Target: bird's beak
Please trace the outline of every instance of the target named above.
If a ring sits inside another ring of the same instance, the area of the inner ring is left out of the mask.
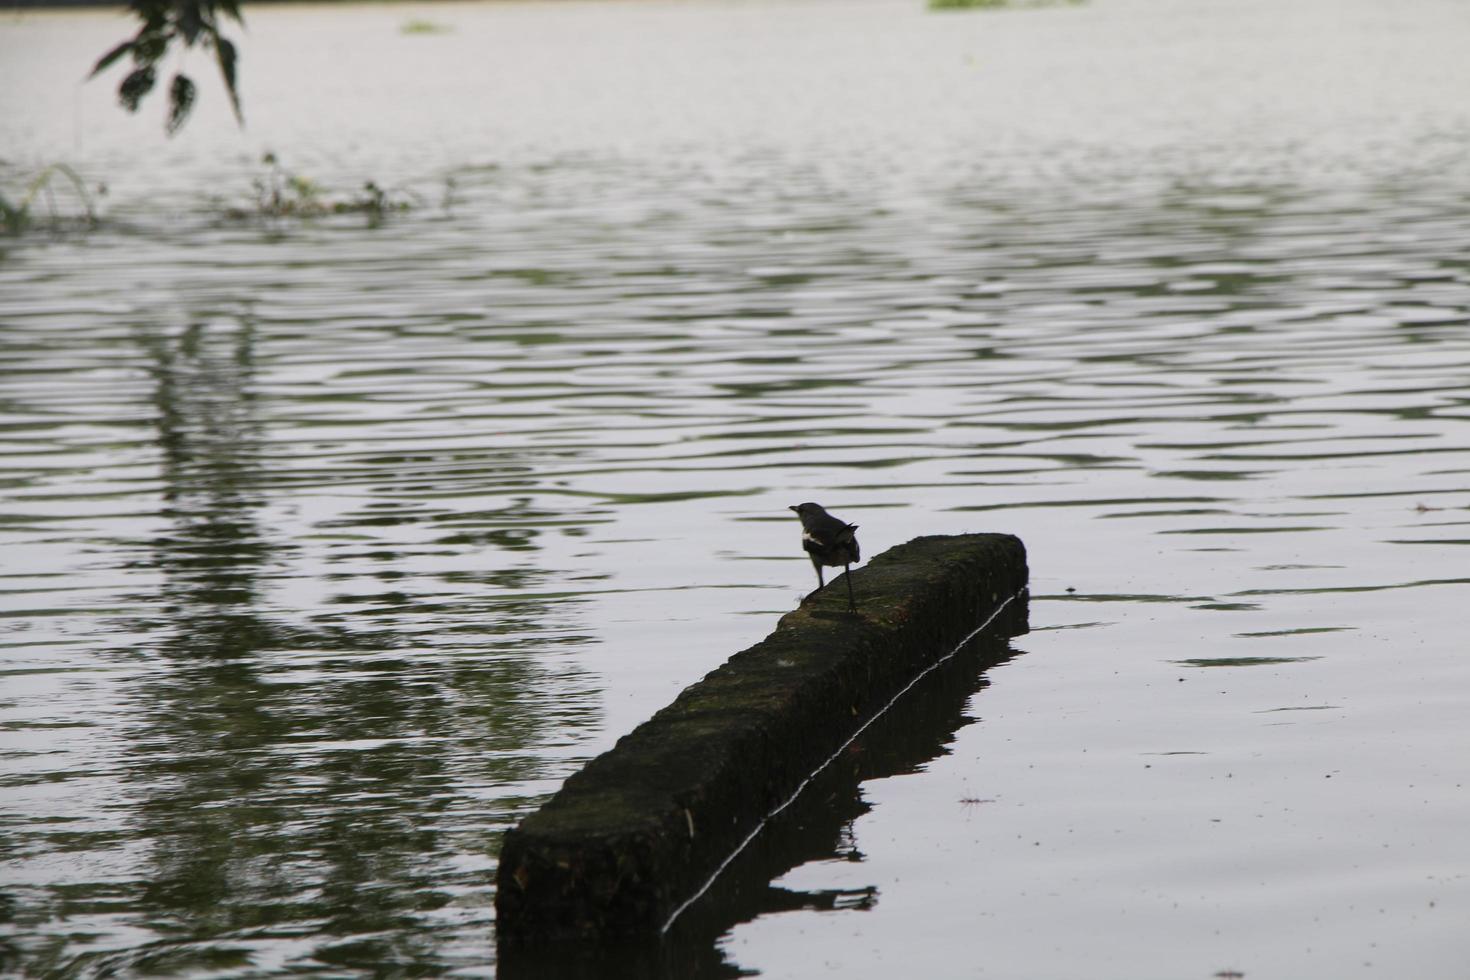
[[[799,512],[799,508],[796,506],[789,506],[788,509],[794,512]]]

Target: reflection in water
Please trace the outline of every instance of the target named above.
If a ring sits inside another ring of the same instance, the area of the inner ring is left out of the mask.
[[[863,795],[862,783],[922,771],[930,762],[944,754],[960,729],[976,721],[969,713],[971,699],[990,684],[983,673],[1017,655],[1006,642],[989,639],[970,642],[904,694],[803,790],[792,805],[773,818],[700,900],[679,917],[669,935],[659,942],[621,947],[612,956],[605,948],[579,949],[573,944],[560,944],[555,948],[503,948],[496,975],[504,980],[556,977],[571,980],[637,980],[648,978],[707,980],[751,975],[729,960],[717,941],[734,926],[764,915],[798,911],[869,911],[882,900],[877,886],[803,890],[782,886],[779,878],[791,869],[810,862],[833,861],[860,863],[865,860],[852,828],[871,808]]]
[[[291,734],[280,696],[260,683],[255,652],[281,645],[283,630],[261,614],[260,578],[277,548],[261,530],[256,516],[262,502],[254,483],[260,467],[262,433],[254,412],[255,336],[251,322],[228,326],[193,323],[176,339],[149,333],[140,338],[152,364],[167,532],[155,536],[140,562],[162,572],[160,594],[139,603],[157,610],[158,619],[123,626],[127,634],[157,637],[151,668],[136,694],[139,723],[128,742],[137,759],[127,767],[129,780],[140,784],[137,818],[153,855],[138,902],[139,910],[164,926],[165,938],[125,955],[74,964],[99,970],[163,971],[244,965],[249,952],[207,941],[238,928],[236,904],[242,897],[267,908],[291,902],[292,884],[260,869],[262,828],[279,828],[289,818],[284,809],[257,801],[243,821],[234,800],[271,793],[274,771],[259,749]],[[253,884],[263,879],[275,886],[264,890]]]
[[[158,593],[130,598],[146,615],[112,625],[115,635],[151,639],[115,652],[147,665],[129,689],[134,721],[121,735],[133,757],[125,763],[134,834],[152,854],[127,903],[160,937],[122,953],[100,952],[60,960],[62,969],[93,974],[235,969],[255,963],[254,945],[272,938],[307,942],[311,960],[326,967],[435,974],[447,969],[435,919],[463,927],[468,909],[445,911],[486,874],[484,863],[466,870],[460,850],[468,828],[445,817],[472,804],[462,787],[512,785],[538,774],[534,746],[592,718],[575,700],[538,713],[534,702],[561,687],[515,638],[565,619],[573,607],[533,598],[505,600],[477,610],[473,598],[437,604],[458,644],[484,644],[463,664],[398,631],[353,628],[333,613],[296,626],[288,598],[272,594],[271,583],[299,547],[265,526],[266,436],[257,409],[256,330],[244,320],[193,324],[176,338],[153,332],[139,334],[152,369],[165,527],[128,566],[160,573]],[[502,567],[483,577],[494,588],[522,593],[544,586],[547,570]],[[523,550],[531,536],[490,533],[453,541]],[[355,597],[410,610],[419,600],[402,591],[393,596]],[[486,806],[476,820],[495,822],[494,807]],[[398,564],[399,556],[377,553],[373,560]],[[485,922],[489,902],[469,912]],[[482,829],[476,847],[494,838]]]

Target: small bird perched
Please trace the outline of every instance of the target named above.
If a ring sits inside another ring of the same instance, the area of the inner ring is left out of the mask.
[[[788,508],[797,514],[803,526],[802,546],[809,556],[818,576],[820,590],[824,585],[822,566],[843,566],[847,575],[850,610],[856,611],[850,576],[850,564],[860,560],[859,544],[855,536],[858,525],[848,524],[829,514],[819,504],[807,502]]]

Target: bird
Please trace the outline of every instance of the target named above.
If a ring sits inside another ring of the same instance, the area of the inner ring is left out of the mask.
[[[849,610],[857,611],[851,583],[850,564],[860,560],[860,549],[855,533],[859,526],[846,523],[827,512],[818,503],[806,502],[789,507],[800,518],[803,528],[802,545],[812,562],[818,577],[819,590],[824,587],[823,566],[843,566],[846,574],[849,597]]]

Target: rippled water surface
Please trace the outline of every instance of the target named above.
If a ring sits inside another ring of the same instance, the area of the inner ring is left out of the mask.
[[[789,828],[771,887],[733,902],[675,963],[601,963],[602,975],[938,977],[1459,977],[1470,951],[1470,742],[1465,632],[1470,454],[1470,11],[1458,3],[1093,0],[1088,4],[939,15],[891,0],[733,3],[711,1],[248,9],[241,67],[249,129],[236,131],[212,85],[178,140],[113,108],[107,83],[76,81],[127,25],[114,13],[0,15],[0,188],[10,198],[38,166],[61,160],[109,187],[96,230],[0,239],[0,809],[0,970],[30,975],[494,974],[493,877],[498,836],[577,768],[730,654],[764,636],[813,584],[787,505],[814,498],[860,526],[869,556],[921,533],[1010,530],[1031,552],[1033,630],[1003,656],[962,661],[872,734]],[[239,219],[266,149],[334,195],[374,179],[417,206],[385,221]],[[539,975],[501,957],[501,975]]]

